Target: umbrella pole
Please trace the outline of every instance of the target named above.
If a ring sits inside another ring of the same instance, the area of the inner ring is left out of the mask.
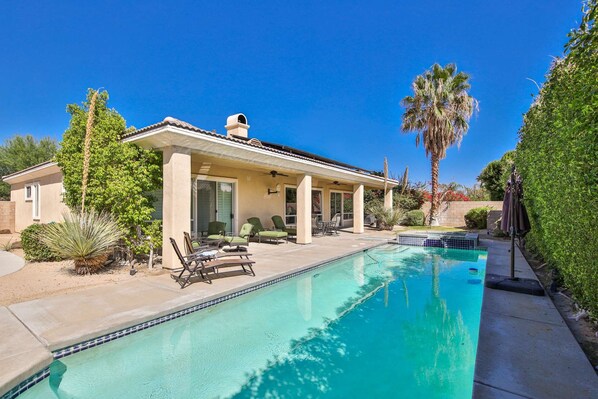
[[[515,205],[519,203],[519,199],[516,200],[515,196],[520,194],[519,188],[516,185],[515,169],[513,165],[509,185],[505,194],[505,199],[503,209],[503,215],[506,213],[505,208],[510,207],[510,214],[502,221],[506,223],[502,226],[505,230],[507,226],[511,236],[510,271],[510,276],[487,273],[485,280],[485,286],[489,288],[519,293],[541,296],[545,294],[544,289],[536,279],[526,278],[515,278],[515,234],[522,229],[516,229],[515,223],[517,219],[515,214],[518,210]],[[506,198],[510,195],[509,199]]]
[[[516,194],[515,187],[514,166],[511,175],[511,183],[510,187],[511,193],[511,201],[510,224],[511,242],[510,265],[510,278],[515,280],[515,196]]]

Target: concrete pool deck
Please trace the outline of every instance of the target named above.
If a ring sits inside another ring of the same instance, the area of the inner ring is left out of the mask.
[[[338,237],[316,237],[311,245],[282,244],[278,245],[251,243],[250,250],[255,261],[256,277],[244,275],[214,280],[214,284],[196,283],[182,290],[168,275],[152,276],[11,305],[7,308],[0,308],[0,325],[10,327],[0,330],[0,396],[27,377],[46,368],[52,359],[52,351],[169,314],[278,277],[360,251],[379,244],[395,236],[380,232],[369,232],[358,236],[344,232]],[[558,397],[598,397],[598,378],[548,297],[511,296],[521,295],[485,289],[474,390],[474,398],[520,397],[535,398]],[[488,270],[494,273],[507,273],[508,267],[507,243],[486,240],[481,244],[489,247]],[[523,277],[533,277],[533,272],[519,253],[517,267]]]
[[[474,382],[473,397],[477,399],[497,398],[598,398],[598,376],[548,295],[540,297],[485,288],[482,309]],[[482,240],[481,245],[488,247],[488,258],[486,272],[502,275],[510,275],[510,266],[509,241]],[[515,267],[517,277],[537,279],[533,271],[516,246]]]

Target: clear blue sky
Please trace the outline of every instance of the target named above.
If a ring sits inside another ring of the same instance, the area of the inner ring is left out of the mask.
[[[369,169],[382,170],[383,157],[388,156],[391,173],[398,176],[409,165],[411,180],[429,181],[429,163],[422,148],[414,147],[414,135],[400,135],[401,98],[411,93],[410,82],[432,64],[454,62],[472,77],[472,95],[480,101],[480,110],[459,150],[451,148],[440,166],[440,182],[457,181],[471,186],[482,167],[516,145],[517,131],[537,89],[528,77],[541,84],[552,58],[562,54],[568,31],[578,26],[581,16],[581,0],[421,1],[306,1],[291,3],[265,0],[257,2],[201,1],[106,1],[99,5],[78,1],[5,1],[0,4],[0,141],[19,133],[60,138],[68,123],[65,104],[83,101],[87,87],[104,87],[111,95],[110,104],[126,118],[128,125],[143,127],[171,116],[223,134],[226,116],[240,111],[247,115],[252,137],[297,147]]]

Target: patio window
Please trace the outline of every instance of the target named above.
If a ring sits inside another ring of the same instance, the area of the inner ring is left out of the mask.
[[[292,225],[296,225],[297,205],[297,195],[296,188],[292,187],[285,187],[285,224]]]
[[[352,220],[353,218],[353,195],[350,193],[343,193],[343,220]]]
[[[294,187],[285,187],[285,224],[292,225],[296,225],[297,207],[297,189]],[[317,217],[317,220],[322,220],[322,190],[317,189],[312,190],[311,207],[311,218]]]
[[[320,190],[312,190],[312,218],[316,217],[318,221],[322,221],[322,191]]]

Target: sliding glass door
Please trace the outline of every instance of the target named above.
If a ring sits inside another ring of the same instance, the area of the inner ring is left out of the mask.
[[[232,182],[213,180],[196,180],[192,192],[192,212],[191,229],[194,234],[198,235],[208,230],[208,224],[213,221],[220,221],[226,223],[226,233],[234,233],[236,229],[235,220],[235,205],[236,195],[235,188],[236,184]]]

